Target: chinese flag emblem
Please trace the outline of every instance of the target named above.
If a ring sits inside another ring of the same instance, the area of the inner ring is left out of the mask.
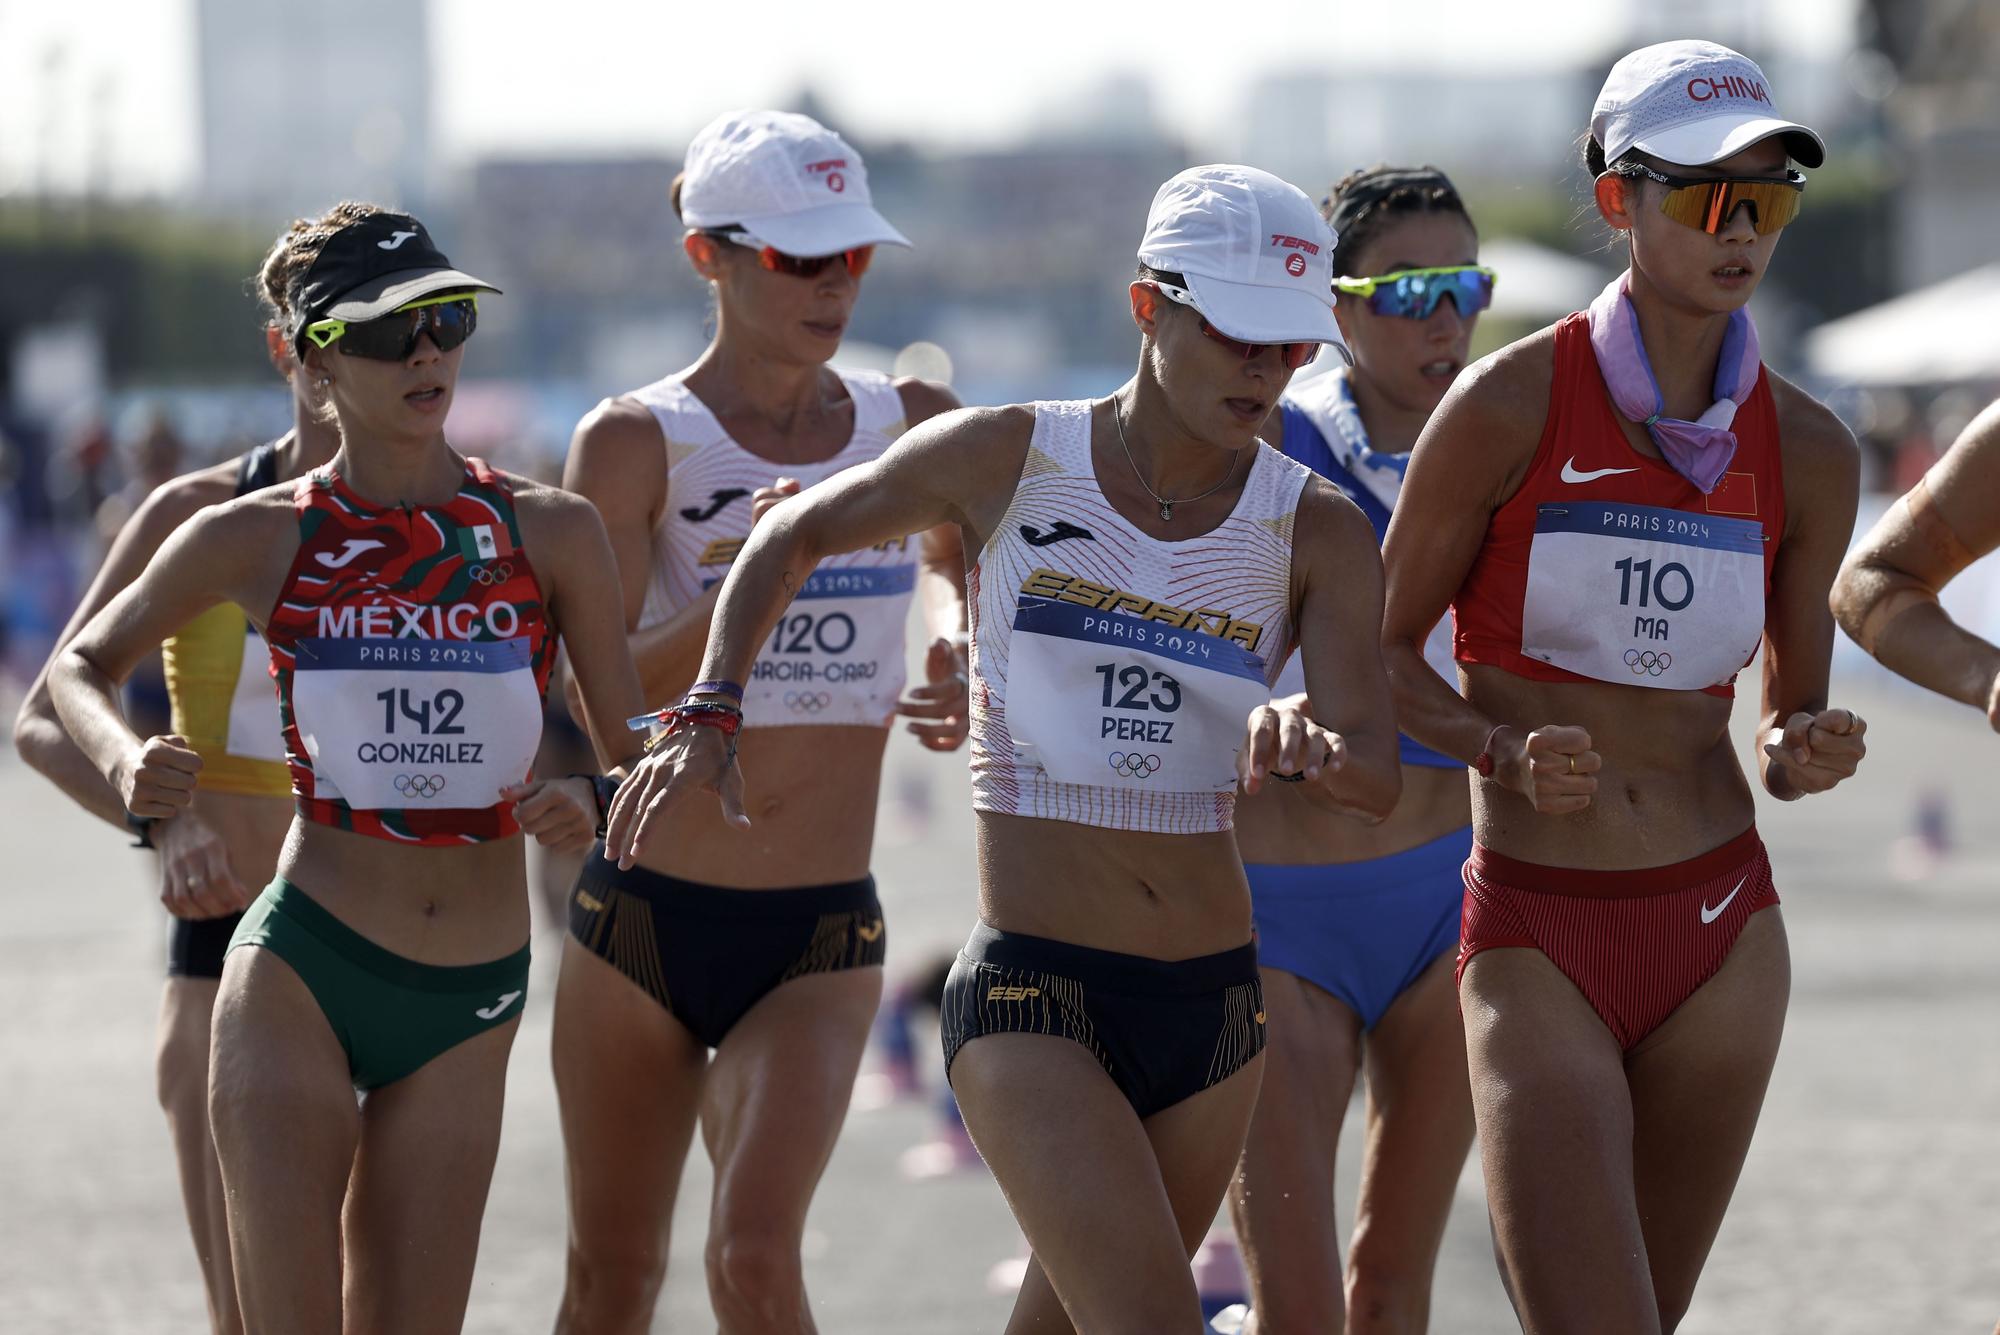
[[[1705,499],[1708,513],[1754,517],[1758,515],[1756,479],[1752,472],[1731,472],[1725,473]]]

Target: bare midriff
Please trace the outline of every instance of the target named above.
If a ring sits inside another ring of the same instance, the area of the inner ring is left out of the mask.
[[[530,926],[522,835],[517,834],[492,841],[455,847],[399,844],[317,823],[294,820],[279,862],[279,873],[356,933],[383,948],[418,963],[448,967],[481,963],[511,955],[527,941]]]
[[[1475,834],[1479,844],[1516,859],[1548,866],[1617,870],[1669,865],[1706,853],[1745,831],[1754,821],[1754,801],[1744,772],[1732,750],[1728,727],[1732,700],[1698,691],[1651,690],[1607,683],[1531,681],[1490,665],[1463,666],[1469,700],[1492,719],[1528,730],[1553,723],[1584,727],[1603,764],[1590,806],[1577,813],[1554,816],[1536,813],[1527,798],[1494,782],[1477,783],[1473,799]]]
[[[996,929],[1161,960],[1178,960],[1232,950],[1251,940],[1250,891],[1230,832],[1178,835],[1106,829],[1076,823],[976,811],[982,919]]]

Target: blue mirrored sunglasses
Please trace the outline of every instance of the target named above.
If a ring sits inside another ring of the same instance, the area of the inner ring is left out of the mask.
[[[1489,307],[1496,278],[1494,270],[1478,265],[1461,265],[1395,271],[1389,274],[1364,278],[1341,277],[1334,280],[1335,291],[1364,298],[1374,314],[1414,319],[1428,318],[1444,298],[1451,297],[1460,316],[1468,318]]]

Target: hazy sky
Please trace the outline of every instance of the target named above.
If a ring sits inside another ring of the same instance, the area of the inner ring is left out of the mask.
[[[437,64],[437,148],[452,161],[497,149],[623,149],[677,145],[719,110],[783,99],[807,82],[822,91],[856,135],[966,142],[1001,141],[1060,114],[1066,91],[1122,71],[1149,79],[1162,115],[1197,141],[1224,142],[1254,77],[1276,71],[1380,62],[1435,68],[1518,68],[1524,75],[1599,55],[1624,36],[1629,13],[1671,14],[1694,36],[1707,15],[1754,11],[1757,0],[1316,0],[1151,0],[851,0],[814,4],[793,0],[433,0],[432,42]],[[182,186],[198,168],[191,0],[0,0],[0,196],[35,185],[39,173],[60,189],[78,189],[94,170],[119,194]],[[1763,0],[1761,30],[1745,41],[1757,56],[1776,40],[1795,53],[1835,51],[1850,42],[1855,0]],[[274,97],[284,92],[282,71],[273,71]]]

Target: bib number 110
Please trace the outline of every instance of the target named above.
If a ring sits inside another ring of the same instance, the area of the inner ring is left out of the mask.
[[[1643,609],[1655,602],[1663,609],[1677,612],[1684,609],[1691,603],[1694,591],[1691,573],[1685,566],[1677,562],[1664,563],[1655,574],[1652,560],[1625,558],[1614,563],[1614,569],[1621,573],[1620,606],[1632,604],[1633,584],[1637,584],[1637,605]]]
[[[1177,711],[1182,701],[1182,693],[1178,682],[1167,674],[1135,665],[1120,668],[1115,664],[1100,664],[1093,669],[1103,677],[1102,707],[1143,711],[1152,710],[1165,713]],[[1114,700],[1114,681],[1122,690]],[[1149,685],[1157,688],[1148,692]]]

